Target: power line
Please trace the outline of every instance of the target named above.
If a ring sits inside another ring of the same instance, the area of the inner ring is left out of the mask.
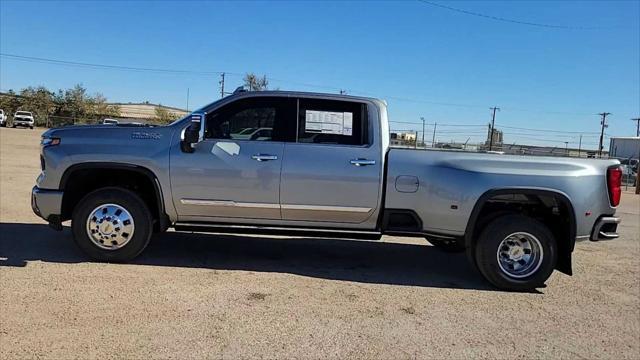
[[[594,132],[574,131],[565,131],[557,130],[539,129],[525,128],[519,127],[505,126],[501,126],[501,128],[513,129],[522,130],[536,131],[547,132],[569,133],[580,134],[599,134],[599,132]]]
[[[79,62],[53,59],[18,55],[4,53],[0,53],[0,56],[5,58],[22,61],[71,66],[90,68],[94,68],[118,70],[142,72],[167,73],[182,74],[211,75],[218,75],[224,72],[212,71],[199,71],[175,69],[157,68],[136,67],[128,66],[114,65],[91,63]],[[242,74],[233,74],[237,76]]]
[[[551,135],[548,133],[570,134],[566,136],[578,136],[582,134],[586,137],[597,137],[601,132],[575,131],[570,131],[530,128],[507,126],[499,126],[498,129],[510,129],[534,132],[543,132],[546,134],[538,134],[534,133],[530,134],[522,133],[516,133],[519,134],[534,136],[564,136],[566,135]],[[486,128],[486,125],[474,124],[454,124],[438,123],[438,126],[447,127],[458,127],[481,128]],[[402,121],[390,120],[389,123],[395,123],[417,125],[421,125],[421,123],[416,122]],[[471,129],[467,131],[460,131],[465,133],[470,132],[477,132],[481,130],[477,129]],[[433,126],[433,123],[427,123],[426,126]],[[609,133],[604,135],[609,136]],[[443,130],[445,133],[447,130]]]
[[[602,27],[593,27],[571,26],[553,24],[549,24],[526,21],[512,19],[491,15],[484,14],[462,9],[453,7],[430,1],[426,0],[416,0],[422,3],[429,5],[468,15],[504,22],[537,27],[558,29],[577,30],[591,30],[606,29]]]
[[[54,65],[76,67],[91,69],[101,69],[116,70],[134,72],[146,72],[164,74],[193,75],[220,76],[223,74],[237,76],[243,76],[243,74],[223,71],[204,71],[177,69],[138,67],[70,61],[39,57],[26,56],[4,53],[0,53],[0,57],[13,60]],[[392,100],[428,104],[442,106],[468,108],[485,108],[481,105],[457,103],[418,99],[396,96],[381,96],[389,100]],[[344,89],[340,87],[314,84],[270,77],[267,77],[268,81],[279,82],[287,84],[319,89],[328,90],[337,92]],[[568,115],[592,115],[585,113],[580,113],[553,111],[530,110],[521,108],[517,108],[503,107],[502,110],[506,110],[519,112],[542,113]],[[363,96],[380,97],[380,94],[374,94],[369,92],[356,90],[350,90],[354,94]]]

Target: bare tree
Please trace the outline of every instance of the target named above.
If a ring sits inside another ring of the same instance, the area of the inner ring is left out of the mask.
[[[244,83],[244,87],[251,91],[263,91],[268,89],[268,81],[265,74],[260,77],[252,73],[247,73],[243,79]]]

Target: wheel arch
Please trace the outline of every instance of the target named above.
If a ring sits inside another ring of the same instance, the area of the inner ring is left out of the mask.
[[[567,194],[554,189],[534,188],[497,188],[488,190],[479,197],[474,206],[465,229],[464,241],[467,249],[467,253],[470,258],[474,262],[472,254],[476,239],[478,230],[477,225],[484,225],[479,223],[483,210],[484,206],[493,198],[500,195],[521,195],[544,196],[551,197],[566,209],[569,219],[569,225],[564,238],[557,237],[557,231],[553,231],[558,243],[558,257],[556,269],[568,275],[572,275],[572,262],[571,257],[575,244],[577,227],[575,211],[571,202]],[[497,213],[496,217],[502,214]]]
[[[152,184],[152,189],[154,196],[153,200],[154,210],[153,217],[157,219],[156,230],[163,231],[167,229],[170,225],[170,221],[165,209],[164,197],[160,183],[156,175],[146,167],[134,164],[115,162],[84,162],[86,163],[75,164],[67,168],[64,172],[60,180],[59,189],[64,191],[62,208],[65,209],[65,196],[67,192],[67,188],[74,177],[81,172],[92,171],[96,171],[115,170],[134,173],[144,177]]]

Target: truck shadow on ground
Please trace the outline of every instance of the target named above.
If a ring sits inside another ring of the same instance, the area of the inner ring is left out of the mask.
[[[299,238],[279,238],[210,234],[170,232],[154,237],[145,251],[131,264],[227,270],[286,273],[318,278],[366,283],[485,290],[495,290],[468,264],[465,254],[448,254],[426,244],[420,245],[371,241]],[[61,263],[80,263],[89,261],[73,242],[69,227],[60,232],[53,231],[45,224],[11,223],[0,223],[0,266],[24,267],[30,261],[39,261]]]

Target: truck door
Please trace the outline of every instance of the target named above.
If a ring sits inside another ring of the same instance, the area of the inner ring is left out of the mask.
[[[294,123],[296,100],[283,97],[251,97],[235,101],[211,112],[206,115],[205,140],[197,144],[194,153],[185,153],[181,151],[171,151],[171,183],[174,203],[180,220],[193,220],[200,217],[221,218],[281,219],[279,198],[280,194],[280,175],[285,141],[295,139],[295,126],[290,126]]]
[[[285,144],[280,197],[283,220],[343,223],[367,223],[367,228],[376,222],[370,219],[379,206],[382,176],[382,166],[380,144],[374,144],[373,127],[369,120],[369,112],[365,103],[337,100],[309,99],[299,99],[298,108],[297,141]]]

